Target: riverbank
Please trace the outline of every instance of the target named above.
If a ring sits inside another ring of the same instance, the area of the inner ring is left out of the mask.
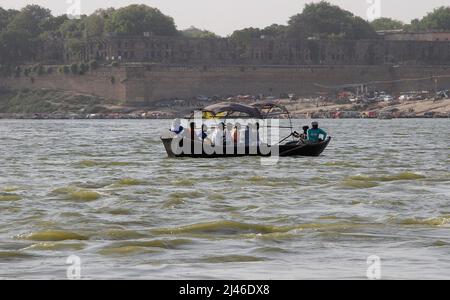
[[[2,89],[0,93],[0,119],[169,119],[188,116],[192,111],[223,100],[219,99],[204,101],[191,102],[180,106],[177,101],[157,102],[151,105],[143,106],[134,106],[124,105],[117,101],[87,94],[46,89],[24,89],[18,90]],[[450,99],[434,100],[378,102],[368,103],[338,103],[314,99],[301,99],[295,100],[284,99],[280,100],[274,100],[285,106],[291,113],[293,118],[416,118],[450,118]],[[237,99],[233,100],[248,104],[255,101],[251,99]]]
[[[354,103],[338,104],[331,102],[318,102],[314,100],[305,100],[295,103],[288,101],[280,101],[292,114],[293,118],[379,118],[434,118],[450,118],[450,99],[434,100],[429,100],[381,102],[365,103]]]

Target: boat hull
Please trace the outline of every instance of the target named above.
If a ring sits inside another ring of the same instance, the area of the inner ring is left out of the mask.
[[[263,157],[276,156],[284,157],[291,156],[319,156],[324,151],[331,141],[330,137],[325,141],[317,143],[289,144],[280,145],[277,147],[273,147],[265,145],[261,145],[261,147],[226,147],[222,146],[219,148],[212,146],[203,144],[199,141],[192,141],[189,139],[185,139],[174,137],[161,137],[162,142],[169,157],[181,157],[204,158],[236,157],[249,156],[259,156]],[[185,141],[189,144],[184,145]]]

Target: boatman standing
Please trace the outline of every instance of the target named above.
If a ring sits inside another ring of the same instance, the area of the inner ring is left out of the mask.
[[[319,127],[319,126],[318,122],[312,122],[312,128],[308,129],[307,133],[308,137],[308,141],[312,143],[316,143],[320,141],[324,141],[327,137],[327,133]],[[322,134],[322,138],[320,137]]]

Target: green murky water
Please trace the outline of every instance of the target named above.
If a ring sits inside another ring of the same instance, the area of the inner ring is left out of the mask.
[[[226,278],[246,279],[366,278],[367,256],[378,255],[382,260],[382,278],[450,278],[450,120],[323,120],[321,125],[336,138],[320,158],[281,158],[277,165],[262,166],[259,158],[239,158],[208,160],[190,159],[168,159],[159,140],[161,129],[170,127],[170,121],[48,121],[0,120],[0,278],[66,278],[67,256],[76,255],[81,258],[81,273],[83,278],[218,279]],[[299,128],[305,121],[297,120]]]

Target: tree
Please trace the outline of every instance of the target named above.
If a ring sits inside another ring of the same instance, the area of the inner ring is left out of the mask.
[[[444,6],[434,10],[433,12],[427,14],[420,22],[419,29],[426,30],[450,30],[450,7],[444,7]]]
[[[241,30],[238,30],[234,31],[230,37],[231,40],[237,43],[246,44],[250,42],[253,39],[261,38],[262,34],[262,30],[258,28],[255,28],[251,27],[249,28],[245,28]]]
[[[42,23],[42,30],[45,32],[58,32],[60,28],[65,22],[69,20],[70,19],[66,16],[68,15],[60,15],[62,16],[52,17],[48,19]]]
[[[72,73],[72,74],[76,75],[78,74],[78,70],[79,70],[78,68],[78,64],[74,63],[70,65],[70,70]]]
[[[83,17],[79,19],[71,19],[67,20],[60,26],[59,30],[62,36],[67,39],[70,38],[82,38],[84,35],[85,29],[85,25],[83,21]]]
[[[76,54],[81,52],[84,48],[85,44],[84,43],[81,39],[74,38],[70,38],[66,40],[67,46],[69,50],[72,54]]]
[[[115,8],[110,8],[106,9],[98,9],[92,14],[88,16],[83,20],[87,36],[90,37],[99,37],[103,36],[105,30],[105,26],[106,20],[110,18],[113,13],[115,12]]]
[[[7,26],[9,22],[8,15],[7,11],[0,7],[0,32],[4,30]]]
[[[413,19],[410,24],[405,25],[405,30],[409,31],[410,32],[415,32],[423,30],[421,22],[419,19]]]
[[[0,33],[0,64],[8,64],[21,63],[29,59],[32,55],[32,50],[33,48],[30,42],[30,36],[28,32],[22,31],[5,31]]]
[[[0,32],[5,31],[6,31],[7,28],[9,23],[10,23],[12,18],[14,18],[19,12],[20,11],[9,9],[11,10],[4,10],[4,9],[0,7]]]
[[[403,22],[389,18],[378,18],[370,23],[373,28],[377,31],[388,30],[396,30],[403,29],[405,25]]]
[[[84,23],[86,31],[86,34],[90,37],[99,37],[103,35],[104,25],[104,19],[100,16],[95,14],[91,14],[93,15],[88,16],[84,19]]]
[[[250,27],[239,30],[234,31],[230,38],[232,40],[239,43],[249,43],[252,39],[271,38],[282,38],[286,36],[287,26],[275,24],[269,26],[262,29]]]
[[[356,16],[353,17],[352,25],[351,34],[346,35],[347,38],[356,39],[362,39],[375,38],[378,36],[377,35],[375,31],[371,25],[366,21],[360,17]]]
[[[372,38],[376,36],[376,32],[372,28],[369,23],[358,17],[354,16],[351,12],[344,10],[337,6],[324,1],[323,2],[307,4],[302,13],[296,15],[291,18],[288,23],[288,35],[293,38],[324,37],[324,38],[333,37],[340,37],[350,39],[355,39]]]
[[[212,32],[207,30],[202,30],[193,26],[189,28],[182,31],[181,32],[182,35],[186,37],[193,38],[219,38],[219,36]]]
[[[129,5],[129,6],[116,10],[110,14],[110,16],[105,23],[105,31],[122,35],[127,35],[131,36],[136,35],[141,35],[145,32],[149,32],[156,35],[167,36],[173,36],[178,34],[174,21],[172,18],[161,13],[158,9],[143,5]]]
[[[276,38],[280,38],[285,37],[287,30],[287,26],[283,25],[276,24],[272,24],[272,25],[265,27],[261,32],[263,36],[271,37]]]
[[[14,16],[11,21],[8,25],[8,30],[15,31],[22,31],[26,32],[32,36],[32,37],[36,37],[44,31],[44,24],[52,18],[51,11],[37,5],[28,5],[22,9],[19,13]]]

